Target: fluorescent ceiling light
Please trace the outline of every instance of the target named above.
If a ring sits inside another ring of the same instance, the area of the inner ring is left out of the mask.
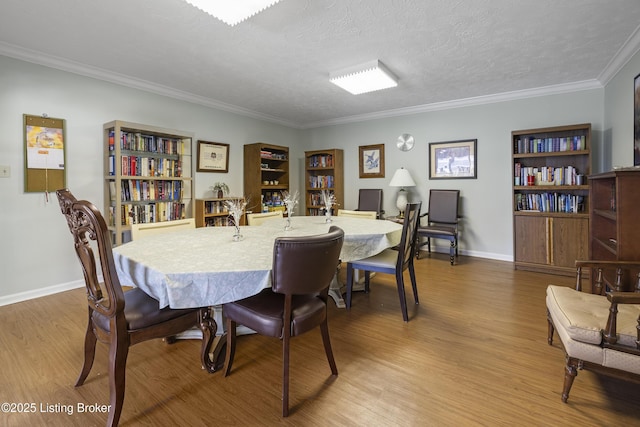
[[[262,11],[281,0],[184,0],[187,2],[231,26],[235,25]]]
[[[345,90],[355,95],[380,90],[397,86],[397,77],[392,73],[378,60],[375,60],[370,62],[331,73],[330,76],[330,81]]]

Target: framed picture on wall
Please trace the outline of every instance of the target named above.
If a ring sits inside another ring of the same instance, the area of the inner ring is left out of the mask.
[[[197,148],[197,172],[228,172],[229,164],[229,144],[203,141],[199,140]]]
[[[640,73],[634,78],[634,166],[640,166]]]
[[[359,178],[385,178],[384,149],[384,143],[375,145],[359,146]]]
[[[477,159],[476,155],[477,139],[465,140],[429,143],[429,178],[434,179],[477,178]]]

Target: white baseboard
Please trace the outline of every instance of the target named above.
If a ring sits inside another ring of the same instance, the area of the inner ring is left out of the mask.
[[[84,287],[84,280],[75,281],[56,285],[24,292],[4,296],[0,296],[0,306],[7,305],[55,294],[61,292]]]

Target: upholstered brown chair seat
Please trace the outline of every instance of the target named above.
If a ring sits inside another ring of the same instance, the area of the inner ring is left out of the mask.
[[[124,310],[124,314],[127,321],[127,330],[133,330],[142,329],[169,321],[180,317],[193,315],[193,309],[178,310],[167,308],[160,310],[158,301],[148,295],[138,288],[134,288],[124,293],[125,305]],[[92,315],[94,324],[104,331],[110,331],[110,318],[94,311]]]
[[[251,328],[261,335],[282,338],[283,331],[284,305],[284,294],[275,293],[268,287],[257,295],[226,305],[224,310],[226,316],[233,318],[239,324],[251,324]],[[292,299],[292,310],[293,318],[291,328],[291,336],[298,336],[318,326],[326,318],[326,305],[318,296],[304,295],[294,295]]]
[[[447,236],[456,237],[457,235],[457,231],[455,227],[446,226],[442,225],[432,225],[429,227],[429,231],[435,234],[437,233],[440,236]]]

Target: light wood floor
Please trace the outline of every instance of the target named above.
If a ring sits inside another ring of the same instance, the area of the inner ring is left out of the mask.
[[[572,285],[573,279],[514,270],[511,263],[461,257],[458,265],[451,267],[445,254],[416,261],[421,305],[410,307],[410,322],[403,323],[393,278],[379,274],[373,280],[371,294],[355,293],[351,312],[331,306],[329,312],[331,337],[340,375],[333,380],[323,352],[319,331],[293,339],[291,379],[291,416],[281,419],[281,342],[255,335],[240,337],[233,372],[225,379],[220,373],[208,374],[198,365],[198,341],[182,341],[170,346],[159,340],[133,346],[128,357],[126,398],[120,424],[124,426],[205,425],[228,426],[264,425],[317,426],[463,426],[471,425],[494,426],[592,426],[640,424],[640,386],[583,371],[577,377],[567,405],[560,400],[565,355],[559,345],[546,345],[545,288],[548,283]],[[106,413],[77,413],[77,404],[108,404],[107,347],[98,345],[96,362],[85,386],[73,388],[81,364],[86,308],[83,288],[0,308],[0,367],[0,402],[36,403],[36,413],[0,413],[0,426],[101,426],[106,422]],[[73,408],[72,416],[59,410],[43,414],[40,405],[57,405]]]

